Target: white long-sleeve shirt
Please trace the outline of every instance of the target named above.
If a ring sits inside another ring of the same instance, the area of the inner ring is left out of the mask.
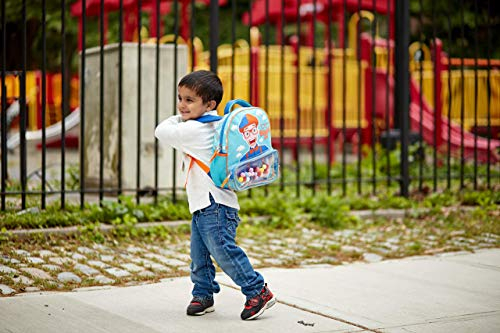
[[[211,179],[201,168],[198,164],[194,163],[190,171],[188,172],[191,159],[189,155],[208,165],[212,155],[212,147],[215,128],[218,122],[202,123],[195,120],[182,121],[181,115],[176,115],[168,118],[161,122],[155,129],[155,137],[163,144],[169,145],[183,153],[182,165],[181,169],[187,182],[186,185],[186,191],[189,205],[189,209],[191,213],[209,206],[210,204],[209,194],[212,194],[215,202],[221,204],[238,209],[240,209],[237,196],[233,191],[219,188],[215,185]],[[217,115],[217,111],[209,111],[204,115]]]

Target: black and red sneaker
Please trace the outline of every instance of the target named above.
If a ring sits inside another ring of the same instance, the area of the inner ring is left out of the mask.
[[[213,304],[214,306],[214,300],[212,299],[203,299],[195,296],[191,301],[187,309],[187,315],[194,316],[200,316],[210,312],[213,312],[215,310]]]
[[[267,286],[267,283],[266,283],[260,293],[256,296],[246,301],[244,309],[241,314],[241,319],[246,320],[251,320],[256,318],[260,316],[265,310],[270,308],[276,303],[276,299],[272,293]]]

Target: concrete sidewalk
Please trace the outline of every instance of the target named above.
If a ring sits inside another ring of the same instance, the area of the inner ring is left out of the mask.
[[[261,271],[278,299],[278,304],[264,313],[257,321],[244,322],[238,318],[245,299],[225,275],[219,275],[217,280],[223,284],[221,293],[216,296],[216,311],[201,317],[189,317],[185,315],[185,309],[190,299],[191,281],[187,278],[166,279],[160,283],[130,287],[104,288],[63,293],[38,293],[0,299],[0,332],[20,333],[37,332],[41,333],[56,332],[118,332],[122,333],[191,332],[394,332],[500,332],[500,248],[472,253],[457,253],[428,257],[418,257],[367,264],[362,263],[340,266],[314,266],[298,269],[265,269]]]

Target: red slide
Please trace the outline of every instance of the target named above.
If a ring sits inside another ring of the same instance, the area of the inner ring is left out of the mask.
[[[435,125],[434,110],[427,102],[424,96],[422,100],[422,107],[420,107],[420,90],[415,81],[411,78],[410,83],[410,126],[412,131],[419,132],[420,128],[420,114],[422,108],[422,116],[423,120],[422,125],[423,137],[424,141],[431,145],[434,145],[434,129]],[[378,118],[385,119],[386,109],[386,97],[389,97],[389,111],[390,109],[391,119],[394,111],[394,81],[393,77],[389,77],[388,83],[386,71],[377,70],[376,77],[376,100],[375,111]],[[451,123],[450,130],[450,137],[451,149],[455,156],[459,155],[462,139],[462,131],[459,125]],[[474,158],[475,136],[472,132],[463,131],[464,158],[472,160]],[[488,158],[488,139],[478,136],[477,139],[477,158],[479,162],[487,162]],[[490,163],[496,163],[500,161],[499,150],[500,144],[500,140],[490,139]],[[441,116],[441,142],[446,145],[448,141],[448,121],[447,117]],[[388,85],[389,89],[389,96],[386,96],[386,91]]]
[[[418,132],[420,128],[420,121],[421,109],[423,121],[422,125],[423,135],[423,139],[428,143],[432,145],[434,142],[434,128],[435,122],[434,115],[434,111],[428,104],[424,97],[420,104],[420,89],[413,79],[410,79],[410,122],[411,130]],[[468,131],[463,131],[464,159],[473,159],[475,146],[477,144],[477,157],[479,162],[487,162],[488,158],[488,139],[483,137],[477,136],[477,142],[475,144],[475,135]],[[462,131],[459,125],[452,123],[450,125],[450,138],[451,148],[455,153],[459,152],[462,144]],[[490,139],[490,163],[497,163],[500,159],[498,152],[500,145],[500,140]],[[447,117],[442,116],[441,121],[441,137],[444,142],[448,142],[448,129],[449,123]]]

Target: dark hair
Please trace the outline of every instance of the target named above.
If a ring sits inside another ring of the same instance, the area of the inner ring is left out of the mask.
[[[204,70],[199,70],[188,74],[183,77],[180,81],[178,85],[180,87],[185,87],[190,89],[194,91],[197,95],[201,97],[204,103],[214,100],[216,103],[215,109],[217,108],[222,99],[223,93],[223,88],[222,83],[219,77],[214,73],[210,71]]]

